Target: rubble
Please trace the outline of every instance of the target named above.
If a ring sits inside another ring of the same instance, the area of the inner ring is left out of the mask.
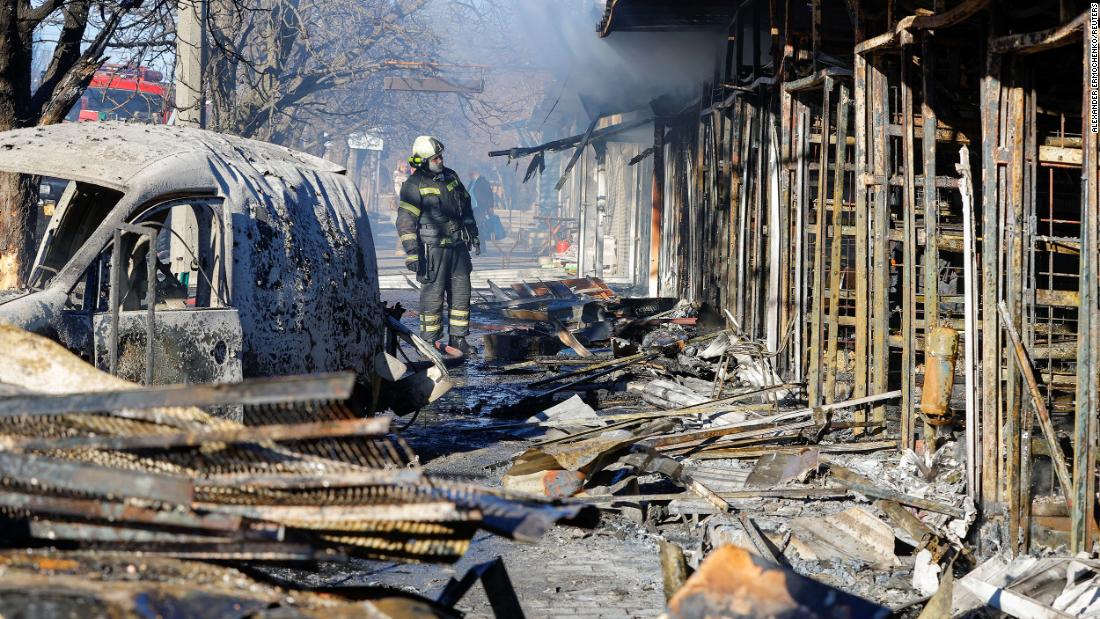
[[[681,296],[685,306],[721,308],[723,334],[706,343],[688,344],[702,333],[685,323],[656,328],[657,312],[614,334],[610,356],[645,358],[555,382],[555,397],[582,392],[601,418],[601,397],[633,397],[636,418],[607,414],[606,431],[638,428],[642,419],[671,419],[677,426],[607,457],[619,481],[631,465],[638,483],[624,485],[617,503],[600,496],[600,505],[642,505],[640,525],[660,536],[684,524],[676,539],[690,558],[710,549],[691,547],[703,530],[763,552],[753,530],[778,544],[796,572],[913,614],[930,597],[923,616],[946,616],[944,598],[978,594],[977,604],[1018,616],[1081,615],[1087,606],[1057,603],[1065,561],[1093,561],[1097,550],[1097,419],[1100,414],[1100,305],[1096,81],[1096,7],[1083,3],[1017,5],[979,0],[915,3],[678,3],[608,0],[598,30],[610,45],[640,41],[663,53],[686,28],[700,45],[686,56],[694,68],[708,66],[681,97],[671,87],[650,97],[586,107],[540,145],[491,152],[492,156],[534,157],[529,175],[544,170],[572,190],[557,201],[563,213],[576,212],[578,272],[623,279],[639,294]],[[1023,582],[983,576],[978,565],[1003,552],[1010,563],[1042,558]],[[860,548],[834,525],[837,518],[857,518],[872,531],[873,548]],[[625,65],[665,86],[669,79],[640,51]],[[606,191],[610,175],[634,169],[635,191]],[[817,465],[784,467],[807,447],[817,449]],[[726,399],[749,388],[770,389],[761,397],[732,402]],[[570,92],[586,102],[602,99],[599,87]],[[841,490],[843,498],[818,501],[809,490]],[[649,117],[652,131],[621,137]],[[550,154],[574,146],[573,155],[555,163]],[[737,614],[754,615],[747,592]],[[703,476],[700,462],[726,473]],[[827,560],[827,541],[843,546]],[[609,256],[606,243],[629,249]],[[766,492],[750,498],[750,481]],[[701,52],[709,32],[715,49]],[[597,187],[595,212],[588,196]]]
[[[274,584],[253,572],[276,563],[457,560],[481,530],[524,542],[601,510],[617,519],[602,531],[645,539],[660,559],[669,616],[1100,616],[1097,450],[1100,412],[1100,155],[1097,5],[1079,2],[819,2],[605,0],[595,49],[573,46],[567,26],[549,29],[570,58],[523,58],[537,41],[513,41],[507,89],[462,107],[492,135],[524,144],[488,156],[531,159],[522,182],[500,173],[491,202],[540,226],[482,232],[501,269],[474,269],[485,362],[426,341],[403,324],[400,304],[379,310],[376,253],[366,220],[379,214],[379,171],[402,130],[308,99],[318,118],[343,118],[365,149],[324,128],[297,133],[269,118],[265,133],[314,145],[334,158],[358,150],[348,168],[280,147],[179,127],[68,123],[19,129],[0,135],[0,169],[30,177],[61,176],[25,290],[0,293],[0,316],[57,343],[0,324],[0,561],[0,598],[30,608],[105,607],[113,614],[185,614],[228,608],[249,615],[455,614],[454,603],[479,580],[498,616],[521,616],[501,561],[482,563],[447,583],[437,599],[344,596]],[[432,428],[447,457],[483,449],[501,489],[464,484],[467,470],[431,476],[395,431],[396,419],[433,403],[465,423]],[[396,79],[448,84],[447,71],[491,73],[467,48],[462,65],[375,57]],[[9,246],[33,231],[36,210],[0,216]],[[505,13],[501,4],[483,12],[504,36],[524,30],[525,12]],[[461,398],[503,375],[515,384],[484,397]],[[510,270],[521,240],[536,249],[523,270]],[[80,87],[47,71],[43,89]],[[427,17],[409,40],[436,38]],[[391,255],[394,281],[414,282]],[[464,437],[504,436],[489,449]],[[497,218],[483,199],[477,219]]]
[[[355,380],[352,373],[248,380],[237,384],[142,387],[98,372],[52,341],[3,326],[5,337],[28,343],[15,358],[0,363],[0,377],[17,392],[0,400],[0,479],[6,487],[0,502],[9,524],[0,543],[14,552],[0,557],[12,578],[25,573],[28,587],[62,583],[94,561],[130,565],[152,562],[148,575],[203,569],[186,562],[215,561],[254,566],[262,563],[347,562],[356,559],[452,562],[462,556],[479,528],[520,541],[535,541],[555,522],[582,522],[585,506],[556,506],[495,496],[473,486],[432,478],[421,471],[405,442],[390,433],[390,417],[358,418],[347,405]],[[126,604],[126,596],[156,591],[172,600],[191,586],[177,584],[122,584],[105,588],[76,588],[70,593],[87,603]],[[42,369],[63,368],[102,390],[71,393],[74,383],[46,394],[32,390]],[[51,545],[55,549],[27,560],[14,549]],[[211,415],[209,409],[239,408],[239,420]],[[251,589],[238,604],[271,604]]]
[[[5,572],[0,586],[0,606],[8,617],[74,616],[147,617],[156,616],[233,618],[247,616],[298,617],[317,619],[337,617],[402,617],[407,616],[458,617],[448,606],[420,596],[400,591],[371,594],[351,589],[342,592],[301,590],[265,581],[239,570],[209,563],[127,553],[68,551],[19,550],[0,552],[0,564]]]
[[[1100,563],[1090,557],[1020,557],[1013,560],[999,554],[985,562],[956,582],[952,602],[952,614],[956,615],[985,606],[995,608],[1010,616],[1022,618],[1085,617],[1095,616],[1100,609],[1097,599],[1100,591]]]
[[[542,377],[524,381],[529,392],[559,401],[524,422],[554,432],[514,458],[502,481],[506,489],[594,504],[633,516],[659,536],[667,580],[676,574],[677,555],[663,542],[662,530],[706,517],[707,525],[694,531],[683,551],[689,564],[732,543],[771,565],[784,565],[824,587],[836,587],[891,607],[920,603],[934,595],[948,574],[963,574],[974,565],[975,555],[968,543],[977,510],[967,493],[963,449],[957,442],[945,442],[934,451],[891,451],[898,443],[854,413],[902,395],[896,391],[805,407],[797,386],[783,383],[762,361],[759,345],[734,336],[733,327],[703,334],[696,325],[630,318],[632,339],[620,338],[620,350],[638,350],[620,358],[601,351],[596,359],[559,362],[567,371],[550,374],[556,360],[543,358],[515,365],[516,370],[544,372]],[[610,298],[599,310],[620,334]],[[683,489],[682,493],[668,492],[668,483]]]
[[[501,370],[522,375],[517,401],[490,412],[519,422],[500,426],[535,442],[506,462],[501,484],[506,491],[594,506],[630,519],[659,542],[671,616],[694,616],[699,609],[736,601],[744,616],[767,616],[770,593],[735,587],[727,600],[721,581],[690,586],[689,571],[730,549],[747,553],[759,574],[785,573],[787,581],[835,596],[842,590],[873,613],[895,611],[934,617],[962,595],[971,610],[985,604],[1012,613],[1019,609],[1054,608],[1054,597],[1032,598],[1025,589],[1011,590],[1011,580],[983,580],[975,539],[979,532],[977,503],[968,492],[967,445],[946,431],[933,442],[899,450],[895,427],[868,414],[873,408],[900,400],[902,389],[811,404],[802,384],[783,382],[764,343],[745,338],[730,315],[715,325],[706,306],[622,297],[583,280],[496,288],[498,307],[484,306],[483,312],[497,312],[491,321],[518,325],[492,335],[554,342],[558,355],[534,345]],[[944,374],[940,383],[926,381],[925,402],[933,422],[950,420],[950,375]],[[946,373],[956,347],[955,334],[944,328],[930,357],[944,356]],[[592,356],[573,355],[556,332],[564,327]],[[1067,592],[1065,608],[1085,607],[1086,589]],[[507,312],[526,302],[522,321]],[[1036,513],[1066,514],[1062,504]],[[549,316],[560,310],[566,323]]]

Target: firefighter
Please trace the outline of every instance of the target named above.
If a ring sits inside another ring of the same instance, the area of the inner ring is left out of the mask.
[[[473,350],[466,341],[469,330],[471,287],[470,279],[471,265],[470,251],[479,256],[481,250],[478,231],[473,215],[469,194],[453,170],[443,165],[443,144],[432,136],[420,136],[415,139],[409,162],[415,170],[401,187],[396,226],[406,257],[406,267],[415,273],[421,285],[420,304],[420,327],[422,337],[433,344],[441,339],[443,330],[442,311],[445,294],[449,307],[449,344],[466,354]]]

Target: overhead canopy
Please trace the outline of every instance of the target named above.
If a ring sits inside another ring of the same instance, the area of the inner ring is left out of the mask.
[[[667,0],[607,0],[603,17],[598,27],[600,37],[606,37],[613,31],[623,32],[640,31],[664,31],[720,29],[728,26],[738,4],[727,0],[681,0],[677,2],[671,2]]]
[[[640,116],[635,114],[633,119],[625,120],[622,115],[613,115],[602,119],[609,122],[599,129],[599,124],[593,123],[592,131],[555,140],[535,146],[525,147],[516,147],[505,150],[489,151],[488,157],[507,156],[510,160],[548,151],[555,152],[595,142],[610,141],[617,141],[614,138],[632,130],[653,123],[653,118],[649,116]]]

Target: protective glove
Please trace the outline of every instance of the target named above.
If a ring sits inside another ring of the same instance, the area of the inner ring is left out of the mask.
[[[475,237],[471,240],[470,245],[471,249],[476,256],[480,256],[481,252],[481,244],[479,239]]]
[[[410,271],[415,273],[418,272],[419,263],[419,259],[414,260],[407,260],[405,264],[406,264],[406,268]]]

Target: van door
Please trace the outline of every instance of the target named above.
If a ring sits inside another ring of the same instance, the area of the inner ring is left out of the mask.
[[[96,367],[129,380],[148,384],[231,382],[242,380],[242,331],[237,310],[232,307],[226,274],[224,230],[220,199],[178,199],[147,210],[131,223],[121,225],[98,261],[107,268],[105,301],[92,319]]]

